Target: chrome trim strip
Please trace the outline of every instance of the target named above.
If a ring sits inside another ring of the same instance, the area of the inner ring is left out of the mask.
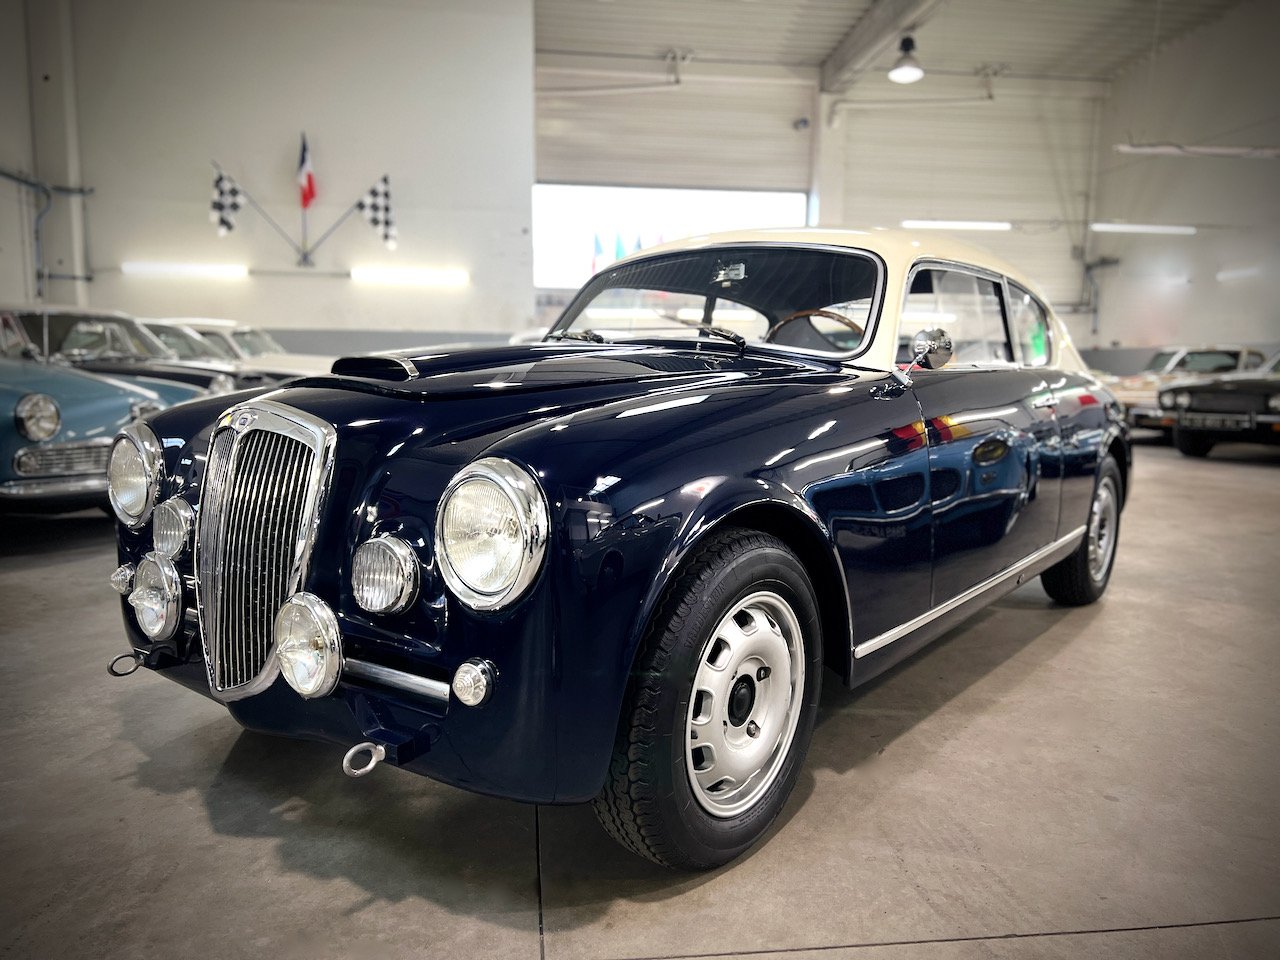
[[[0,484],[0,501],[23,501],[47,497],[72,496],[83,494],[106,494],[108,485],[106,476],[104,475],[80,476],[61,478],[10,481]]]
[[[32,444],[19,448],[13,456],[12,467],[15,474],[21,477],[53,477],[92,474],[106,476],[106,465],[110,450],[114,443],[114,437],[104,437],[86,441]],[[38,456],[45,454],[57,456],[75,456],[79,454],[94,454],[102,452],[101,463],[92,463],[88,465],[81,465],[70,469],[48,470],[41,473],[28,473],[21,469],[20,460],[29,453]]]
[[[1039,561],[1065,547],[1077,544],[1084,535],[1088,527],[1082,525],[1066,536],[1042,548],[1010,567],[996,574],[936,607],[903,624],[855,646],[854,658],[861,658],[909,634],[1013,578]]]
[[[363,661],[346,658],[344,662],[344,673],[352,675],[371,682],[399,689],[447,704],[449,700],[450,690],[449,684],[436,680]]]

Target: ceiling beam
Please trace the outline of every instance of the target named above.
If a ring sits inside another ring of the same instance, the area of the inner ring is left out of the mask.
[[[848,90],[862,73],[866,72],[883,53],[894,48],[903,34],[920,27],[946,0],[875,0],[870,8],[843,37],[821,66],[821,79],[822,91],[830,93],[842,93]]]

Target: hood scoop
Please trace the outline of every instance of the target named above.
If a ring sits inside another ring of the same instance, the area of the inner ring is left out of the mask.
[[[421,376],[421,372],[411,359],[398,356],[353,356],[338,358],[332,365],[331,372],[336,375],[367,379],[395,382],[404,382],[417,379]]]

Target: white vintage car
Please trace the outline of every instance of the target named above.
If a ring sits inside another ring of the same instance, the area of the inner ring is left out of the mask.
[[[254,368],[298,375],[326,375],[336,357],[331,356],[288,352],[265,330],[239,324],[229,320],[202,318],[165,318],[163,322],[181,325],[198,333],[220,354],[228,360],[241,362]]]

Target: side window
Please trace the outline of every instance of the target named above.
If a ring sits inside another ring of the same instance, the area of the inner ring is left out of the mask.
[[[1264,356],[1259,352],[1250,350],[1247,354],[1244,365],[1244,369],[1252,370],[1260,368],[1265,360]]]
[[[1011,281],[1009,285],[1010,297],[1010,330],[1018,348],[1018,354],[1022,363],[1027,366],[1044,366],[1049,364],[1051,352],[1051,336],[1046,310],[1030,293]]]
[[[1004,323],[1000,287],[994,282],[968,273],[941,268],[918,270],[914,276],[904,304],[901,333],[909,340],[917,330],[940,327],[951,336],[955,348],[950,365],[981,365],[1012,362],[1013,357]]]

